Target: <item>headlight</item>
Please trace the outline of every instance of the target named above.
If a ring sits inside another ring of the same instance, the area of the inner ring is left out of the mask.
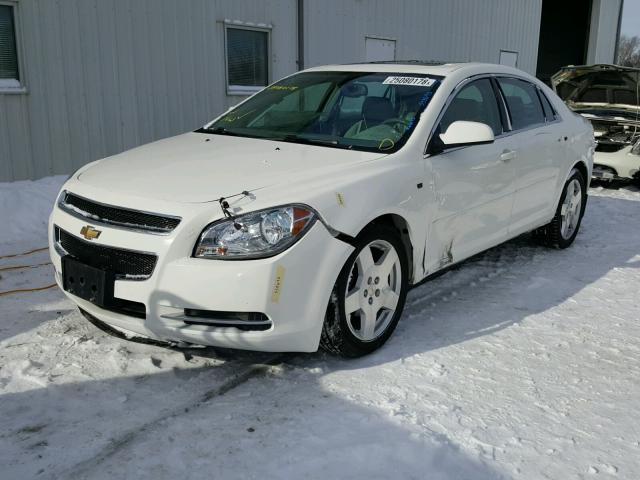
[[[632,149],[631,148],[631,153],[635,155],[639,155],[640,157],[640,137],[636,142]]]
[[[278,254],[296,243],[310,228],[317,218],[315,212],[309,207],[302,205],[291,205],[267,209],[232,218],[217,221],[207,226],[201,234],[194,252],[195,257],[227,260],[269,257]]]

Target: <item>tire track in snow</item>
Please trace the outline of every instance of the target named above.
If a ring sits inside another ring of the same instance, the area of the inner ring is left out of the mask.
[[[166,422],[191,412],[205,405],[212,400],[225,394],[241,385],[252,378],[265,375],[274,370],[288,358],[290,358],[291,354],[275,354],[261,363],[250,364],[238,373],[225,380],[219,385],[205,392],[192,402],[184,403],[156,417],[140,426],[135,427],[111,440],[109,445],[97,454],[74,465],[62,472],[52,474],[52,478],[86,478],[94,470],[110,458],[128,446],[140,437],[150,433]]]

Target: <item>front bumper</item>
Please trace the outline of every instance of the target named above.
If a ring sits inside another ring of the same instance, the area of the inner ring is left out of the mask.
[[[633,146],[629,145],[616,152],[606,152],[596,151],[594,155],[594,168],[593,177],[604,180],[627,180],[637,178],[640,168],[640,156],[630,153]]]
[[[354,248],[332,236],[319,220],[292,248],[274,257],[254,260],[226,261],[191,258],[192,249],[201,230],[210,220],[210,213],[203,214],[194,206],[183,214],[183,222],[169,235],[157,235],[101,226],[102,234],[92,242],[100,245],[156,253],[158,260],[152,275],[146,280],[115,280],[114,298],[145,304],[145,319],[101,308],[65,291],[67,296],[81,308],[99,320],[121,330],[163,341],[175,342],[264,351],[290,351],[311,352],[317,350],[324,317],[331,291],[341,268]],[[205,324],[195,324],[185,321],[185,310],[227,312],[259,312],[267,317],[270,324],[263,330],[249,330],[238,327],[211,325],[211,318],[188,318]],[[62,289],[61,254],[55,244],[54,232],[55,226],[75,235],[88,223],[55,207],[49,225],[50,251],[57,283]]]

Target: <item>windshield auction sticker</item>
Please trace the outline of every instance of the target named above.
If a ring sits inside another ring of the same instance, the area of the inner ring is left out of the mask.
[[[400,85],[417,86],[430,87],[437,81],[434,79],[423,77],[394,76],[389,76],[381,83],[392,85]]]

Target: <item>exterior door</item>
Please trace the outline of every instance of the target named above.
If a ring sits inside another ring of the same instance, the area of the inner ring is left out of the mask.
[[[523,80],[514,78],[499,78],[498,83],[503,93],[510,114],[516,155],[513,163],[515,170],[514,197],[511,218],[510,232],[516,234],[538,225],[548,217],[555,207],[555,195],[560,166],[563,162],[565,153],[563,139],[553,122],[548,122],[536,86]]]
[[[513,198],[514,168],[513,164],[514,146],[510,137],[503,134],[503,120],[492,83],[487,77],[467,83],[451,101],[436,130],[434,136],[445,131],[452,122],[459,120],[474,121],[487,124],[492,128],[496,137],[494,143],[446,150],[427,158],[427,169],[431,169],[432,186],[436,201],[436,209],[428,237],[427,253],[429,260],[428,271],[432,272],[451,263],[459,261],[505,240],[507,236]]]

